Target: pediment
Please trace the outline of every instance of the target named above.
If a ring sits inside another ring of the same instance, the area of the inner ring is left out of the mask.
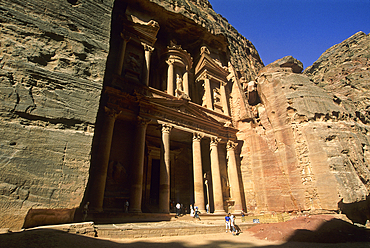
[[[226,70],[222,67],[213,59],[206,53],[203,53],[200,58],[195,68],[195,75],[196,79],[198,79],[206,72],[212,76],[222,81],[227,81],[226,78],[229,74]]]

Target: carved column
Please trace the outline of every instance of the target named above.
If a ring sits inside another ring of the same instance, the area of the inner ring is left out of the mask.
[[[184,89],[184,93],[188,96],[190,97],[189,90],[189,75],[188,66],[186,66],[185,72],[183,76]]]
[[[234,201],[235,202],[234,206],[235,212],[240,212],[243,208],[242,209],[241,193],[239,183],[237,168],[235,153],[235,149],[237,145],[237,144],[231,141],[228,141],[226,148],[227,148],[228,166],[228,171],[229,183],[231,190],[231,197]]]
[[[99,212],[103,211],[103,204],[107,173],[110,155],[111,146],[114,127],[116,117],[119,113],[116,111],[105,107],[105,113],[100,134],[99,139],[96,143],[97,147],[92,155],[91,164],[91,171],[89,181],[89,186],[87,192],[87,201],[91,202],[89,206],[90,210]]]
[[[144,81],[146,86],[149,86],[149,82],[150,66],[150,60],[151,54],[154,50],[154,48],[144,43],[142,43],[143,47],[144,47],[145,55],[145,62],[146,60],[144,71]]]
[[[115,73],[119,75],[121,75],[123,67],[125,54],[126,50],[126,47],[127,43],[130,39],[130,37],[125,37],[123,33],[121,33],[121,38],[119,50],[118,54],[118,58],[117,62],[116,69]]]
[[[168,64],[168,68],[167,89],[167,93],[173,96],[174,94],[174,61],[172,60],[167,60],[166,63]]]
[[[132,171],[130,177],[131,178],[130,201],[130,212],[134,212],[141,213],[142,193],[143,171],[144,167],[145,145],[145,140],[146,130],[147,126],[150,121],[149,119],[145,119],[138,117],[135,133],[135,140],[133,144],[132,143],[134,154],[133,153]]]
[[[205,98],[207,108],[213,110],[212,97],[211,87],[210,80],[208,76],[207,75],[205,79],[204,80],[205,88],[206,100]]]
[[[202,164],[201,143],[201,135],[198,133],[194,133],[193,136],[193,141],[192,145],[193,151],[193,167],[194,189],[194,202],[201,212],[205,212],[204,192],[203,185],[203,177]]]
[[[218,138],[211,138],[210,148],[211,158],[211,166],[212,180],[214,199],[214,207],[215,209],[214,213],[225,213],[224,207],[223,204],[223,196],[221,180],[218,153],[218,142],[221,140]]]
[[[172,130],[172,126],[168,125],[162,125],[162,138],[161,151],[160,172],[160,176],[159,199],[159,212],[164,213],[169,213],[170,191],[170,135],[170,131]]]
[[[229,116],[229,112],[227,98],[225,87],[226,83],[221,82],[220,86],[222,101],[222,105],[224,114]]]

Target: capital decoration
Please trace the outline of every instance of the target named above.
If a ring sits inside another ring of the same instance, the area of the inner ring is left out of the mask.
[[[151,46],[143,42],[141,44],[143,45],[144,51],[149,51],[151,53],[154,51],[154,47]]]
[[[111,118],[115,118],[114,119],[122,112],[115,109],[112,109],[105,106],[104,109],[105,114]]]
[[[228,150],[234,150],[237,146],[238,144],[234,142],[229,140],[227,143],[226,148]]]
[[[142,116],[138,116],[137,119],[137,124],[140,125],[144,126],[148,125],[151,121],[150,119],[141,117]]]
[[[200,141],[203,137],[200,133],[193,133],[193,141]]]
[[[221,138],[215,137],[211,137],[211,141],[210,145],[215,145],[216,147],[221,140]]]
[[[162,124],[162,130],[161,128],[162,133],[170,133],[171,129],[172,131],[173,126],[166,124]]]

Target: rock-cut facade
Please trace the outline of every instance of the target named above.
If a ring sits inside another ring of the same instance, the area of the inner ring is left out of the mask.
[[[215,13],[207,0],[179,0],[175,1],[139,0],[96,1],[92,0],[38,1],[5,0],[1,2],[0,91],[1,158],[0,189],[1,226],[16,229],[21,227],[77,221],[84,218],[84,208],[91,214],[124,212],[139,213],[171,213],[178,201],[188,209],[195,206],[203,213],[208,206],[211,214],[223,214],[227,212],[257,214],[279,212],[330,212],[354,208],[351,204],[360,203],[363,210],[366,206],[369,172],[367,165],[369,143],[367,133],[368,127],[366,110],[342,91],[337,93],[331,86],[333,77],[320,70],[324,57],[302,73],[303,64],[292,57],[286,57],[265,67],[252,43],[243,37],[220,15]],[[357,63],[356,78],[368,71],[369,64],[366,50],[348,63]],[[354,42],[368,44],[368,35],[361,33],[355,35]]]

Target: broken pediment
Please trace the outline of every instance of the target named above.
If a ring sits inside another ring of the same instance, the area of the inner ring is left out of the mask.
[[[157,39],[156,37],[160,27],[157,21],[151,20],[147,22],[141,20],[137,17],[132,15],[126,15],[127,19],[123,18],[124,30],[122,35],[123,37],[125,36],[124,32],[128,32],[131,34],[131,38],[135,38],[135,35],[139,40],[139,41],[149,45],[154,45]]]
[[[229,72],[221,66],[219,61],[214,60],[210,55],[208,48],[202,46],[201,51],[201,56],[195,68],[195,76],[196,80],[201,80],[205,77],[208,76],[219,81],[226,82],[227,82],[227,77],[229,74]]]

